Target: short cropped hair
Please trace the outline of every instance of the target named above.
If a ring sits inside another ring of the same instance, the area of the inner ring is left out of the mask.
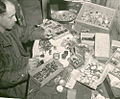
[[[0,14],[2,14],[6,12],[6,6],[4,2],[2,1],[4,0],[0,0]]]

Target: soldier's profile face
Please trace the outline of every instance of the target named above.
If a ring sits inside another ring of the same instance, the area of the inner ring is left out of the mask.
[[[6,4],[6,11],[1,17],[1,21],[3,22],[0,22],[0,24],[3,28],[8,29],[12,29],[12,28],[14,25],[16,21],[15,13],[16,13],[15,7],[12,3],[8,2]]]

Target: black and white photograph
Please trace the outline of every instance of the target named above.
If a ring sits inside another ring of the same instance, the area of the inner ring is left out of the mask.
[[[120,99],[120,0],[0,0],[0,99]]]

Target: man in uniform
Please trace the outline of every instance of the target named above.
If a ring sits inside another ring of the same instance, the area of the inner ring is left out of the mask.
[[[5,0],[0,0],[0,96],[8,97],[12,97],[25,98],[26,88],[28,77],[28,72],[27,74],[28,66],[28,62],[29,56],[24,49],[20,41],[20,39],[18,35],[21,31],[20,27],[16,25],[15,24],[17,19],[16,19],[15,15],[16,11],[14,4],[12,2]],[[31,33],[35,31],[44,32],[42,29],[33,29],[32,27],[33,30],[26,29],[26,30],[22,32],[31,32]],[[43,32],[41,35],[40,33],[40,38],[47,38]],[[15,26],[14,28],[13,28],[14,24]],[[9,30],[11,30],[12,28],[12,31]]]

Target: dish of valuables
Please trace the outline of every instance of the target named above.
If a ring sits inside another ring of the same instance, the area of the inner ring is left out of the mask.
[[[57,11],[51,14],[51,18],[56,21],[61,22],[68,22],[72,21],[76,18],[76,14],[70,11],[66,10],[60,10],[62,11]]]

